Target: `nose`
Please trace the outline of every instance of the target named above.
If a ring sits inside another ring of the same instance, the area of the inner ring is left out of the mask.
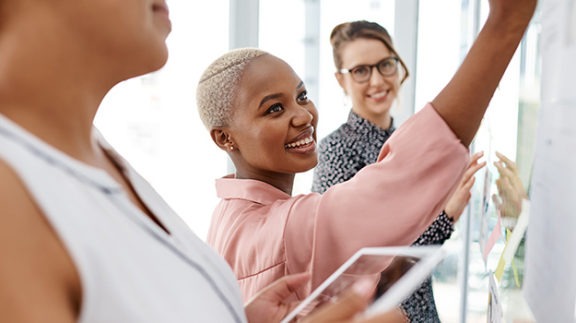
[[[295,107],[293,116],[291,121],[292,125],[293,126],[297,128],[299,127],[306,126],[310,125],[314,119],[314,115],[313,111],[311,111],[309,107],[305,106],[297,105]],[[308,104],[313,107],[313,104]]]
[[[372,69],[369,81],[371,85],[379,85],[383,83],[384,83],[385,77],[380,73],[376,67],[377,66],[371,66]]]

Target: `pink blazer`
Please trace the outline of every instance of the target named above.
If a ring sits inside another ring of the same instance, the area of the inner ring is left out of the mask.
[[[245,301],[264,287],[285,275],[307,271],[312,273],[311,283],[305,290],[299,291],[298,298],[303,298],[360,248],[370,246],[390,246],[409,245],[430,225],[439,213],[461,177],[469,159],[469,153],[430,104],[399,127],[382,148],[377,162],[364,168],[349,181],[333,186],[323,194],[312,193],[292,197],[268,184],[257,180],[235,179],[232,174],[216,181],[217,194],[221,199],[214,212],[207,240],[228,262],[238,278]]]

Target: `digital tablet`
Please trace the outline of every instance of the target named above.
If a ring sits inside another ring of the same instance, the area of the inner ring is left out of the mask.
[[[374,293],[374,302],[369,306],[364,315],[371,316],[390,310],[397,306],[417,289],[427,277],[431,276],[435,268],[446,256],[446,249],[436,246],[408,246],[404,247],[372,247],[360,249],[321,284],[291,312],[280,323],[287,323],[304,316],[315,308],[337,296],[356,282],[360,280],[373,280],[376,287]]]

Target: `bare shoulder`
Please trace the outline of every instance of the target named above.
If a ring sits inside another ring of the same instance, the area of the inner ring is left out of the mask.
[[[11,167],[0,159],[0,204],[2,208],[0,215],[0,287],[0,313],[7,322],[75,322],[78,314],[81,293],[78,275],[67,252],[20,179]]]

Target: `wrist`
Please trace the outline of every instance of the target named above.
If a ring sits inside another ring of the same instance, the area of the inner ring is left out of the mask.
[[[443,215],[449,220],[451,224],[454,224],[456,220],[454,217],[449,215],[446,211],[447,210],[443,210],[441,214],[442,215]]]

